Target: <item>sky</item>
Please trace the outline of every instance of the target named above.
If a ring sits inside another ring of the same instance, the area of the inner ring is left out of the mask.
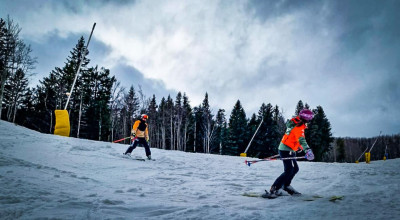
[[[263,102],[278,105],[286,118],[292,117],[299,99],[313,108],[321,105],[331,125],[333,137],[372,137],[382,133],[388,135],[400,133],[399,101],[400,91],[400,39],[399,13],[400,1],[351,1],[337,0],[285,1],[266,1],[246,0],[230,1],[216,0],[196,1],[158,0],[136,1],[125,0],[115,1],[104,0],[100,1],[0,0],[0,17],[5,18],[8,14],[22,29],[20,37],[33,48],[33,56],[37,57],[36,74],[31,80],[31,85],[35,85],[41,79],[46,76],[56,67],[61,67],[81,36],[88,38],[94,22],[96,26],[89,48],[91,64],[109,69],[125,87],[133,86],[138,89],[139,84],[148,98],[155,94],[158,102],[169,95],[174,99],[178,91],[187,94],[192,106],[199,106],[207,92],[214,115],[221,109],[226,109],[227,119],[237,100],[240,100],[248,118],[257,113]]]

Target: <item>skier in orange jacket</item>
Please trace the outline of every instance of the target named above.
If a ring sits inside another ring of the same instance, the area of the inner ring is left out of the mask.
[[[131,137],[133,141],[124,154],[125,155],[130,155],[132,151],[136,148],[138,144],[142,144],[145,148],[146,155],[149,160],[151,159],[151,153],[150,148],[148,144],[149,139],[148,130],[148,125],[146,122],[147,118],[148,120],[148,115],[144,114],[142,114],[141,119],[136,121],[135,122],[132,129],[131,133]]]
[[[308,155],[313,157],[313,154],[307,143],[305,139],[304,130],[307,128],[306,123],[312,120],[313,116],[314,116],[312,110],[304,109],[299,112],[299,115],[291,119],[286,125],[287,129],[281,141],[278,149],[281,160],[282,159],[284,166],[284,171],[275,181],[271,187],[269,193],[266,189],[266,193],[261,196],[267,198],[275,198],[279,195],[278,190],[282,188],[291,195],[298,195],[302,194],[297,191],[291,186],[291,182],[294,177],[299,170],[299,168],[296,159],[284,159],[291,157],[296,157],[296,152],[306,151]]]

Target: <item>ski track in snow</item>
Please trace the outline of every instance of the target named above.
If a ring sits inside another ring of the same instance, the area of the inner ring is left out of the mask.
[[[374,161],[370,164],[351,164],[299,162],[300,170],[291,184],[304,195],[299,197],[285,196],[272,200],[242,196],[243,193],[263,193],[283,171],[282,161],[261,162],[248,167],[243,163],[246,158],[162,150],[152,148],[152,155],[157,161],[139,161],[126,158],[121,154],[126,150],[127,145],[116,144],[43,134],[0,120],[0,219],[24,219],[47,218],[72,219],[294,219],[396,219],[400,214],[400,175],[398,171],[400,159],[384,161]],[[145,157],[144,149],[139,147],[133,151],[133,157]],[[329,201],[330,196],[344,196],[343,200]],[[312,201],[303,201],[315,195],[322,196]]]

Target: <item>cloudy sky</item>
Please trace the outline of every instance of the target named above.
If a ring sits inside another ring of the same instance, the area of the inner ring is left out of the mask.
[[[38,57],[37,74],[32,80],[32,86],[56,67],[62,67],[70,51],[76,44],[80,36],[87,38],[94,23],[97,24],[89,47],[91,64],[108,68],[125,87],[141,85],[148,98],[155,94],[158,102],[170,94],[174,99],[177,91],[186,92],[193,106],[199,105],[207,91],[214,114],[222,107],[229,113],[237,100],[241,101],[248,117],[257,112],[263,102],[278,105],[283,111],[286,118],[292,117],[299,99],[313,107],[322,106],[331,123],[333,136],[369,137],[378,135],[380,130],[389,135],[400,133],[400,72],[400,12],[400,1],[316,0],[304,1],[272,0],[238,0],[234,1],[218,0],[195,0],[191,1],[175,0],[112,1],[0,0],[0,17],[5,18],[8,14],[22,28],[21,37],[32,46],[34,56]]]

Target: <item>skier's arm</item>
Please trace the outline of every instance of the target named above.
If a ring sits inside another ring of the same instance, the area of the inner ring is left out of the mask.
[[[146,126],[145,132],[145,136],[147,143],[149,141],[148,128],[148,126]]]
[[[307,143],[305,137],[301,136],[298,140],[303,149],[304,153],[305,152],[309,149],[310,149],[310,148]]]

